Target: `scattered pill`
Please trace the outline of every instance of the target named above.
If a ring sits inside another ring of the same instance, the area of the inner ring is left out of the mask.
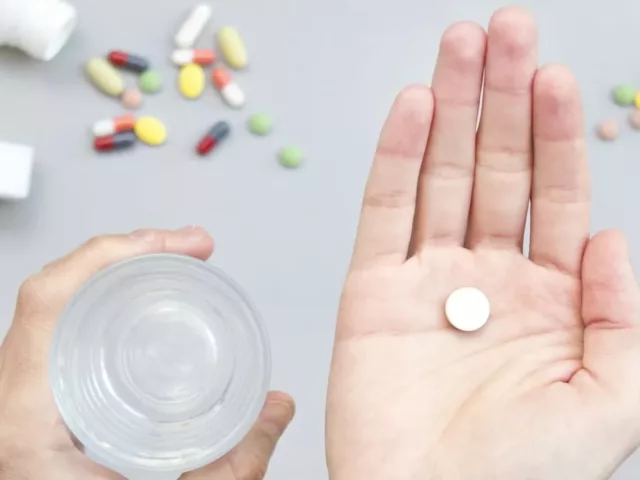
[[[161,145],[166,141],[167,133],[165,125],[160,121],[153,117],[141,117],[135,122],[134,129],[135,134],[139,140],[148,145],[155,146]]]
[[[488,299],[482,291],[476,288],[470,287],[456,289],[452,294],[450,294],[445,303],[445,312],[447,319],[452,326],[461,331],[470,332],[478,330],[486,324],[490,316],[490,304]]]
[[[213,64],[216,60],[216,56],[214,51],[210,49],[181,49],[173,52],[171,58],[174,64],[180,66],[192,63],[204,66]]]
[[[141,73],[149,69],[149,62],[144,58],[140,56],[131,54],[121,51],[110,51],[107,56],[107,58],[112,65],[136,72]]]
[[[100,120],[93,125],[92,132],[95,137],[103,137],[126,131],[133,131],[136,119],[132,114],[126,114],[110,119]]]
[[[206,81],[205,73],[203,69],[199,64],[191,63],[181,68],[179,76],[179,89],[183,96],[189,99],[194,99],[200,96],[203,92]]]
[[[212,80],[222,97],[228,105],[234,108],[239,108],[243,106],[245,102],[245,97],[244,93],[236,83],[232,79],[230,75],[226,69],[219,67],[212,70]]]
[[[99,90],[108,95],[114,96],[118,96],[124,91],[124,81],[122,75],[106,60],[102,58],[92,58],[85,63],[85,73],[90,80]]]
[[[149,69],[142,73],[139,78],[139,86],[142,91],[146,93],[155,93],[161,90],[162,86],[162,79],[159,73],[155,70]]]
[[[121,102],[123,106],[127,109],[137,109],[141,107],[143,100],[143,96],[141,91],[135,88],[131,88],[129,89],[125,89],[121,97]]]
[[[229,66],[235,69],[242,69],[246,67],[248,63],[247,51],[244,42],[236,29],[232,27],[224,27],[217,31],[218,46],[225,60]]]
[[[597,134],[601,140],[608,141],[612,141],[618,138],[619,134],[619,127],[617,123],[613,121],[602,121],[597,127]]]
[[[292,146],[288,146],[281,149],[279,153],[279,160],[282,166],[289,168],[298,168],[302,164],[303,160],[303,156],[302,152],[298,147]]]
[[[175,42],[177,47],[185,49],[193,47],[196,41],[199,37],[212,16],[212,9],[209,5],[201,4],[192,9],[187,18],[181,26],[175,38]]]
[[[264,114],[255,114],[250,117],[248,124],[249,131],[256,135],[266,135],[271,132],[273,125],[272,121],[270,117]]]
[[[132,132],[125,131],[111,135],[96,138],[94,142],[94,148],[99,151],[108,151],[125,149],[133,146],[136,142],[136,135]]]
[[[624,84],[625,85],[620,85],[614,88],[612,95],[615,103],[622,106],[626,106],[633,105],[634,101],[637,91],[634,87],[630,85]]]
[[[634,109],[631,113],[629,117],[629,122],[631,126],[635,129],[640,129],[640,110],[638,109]]]
[[[223,140],[230,134],[231,126],[226,122],[222,121],[215,124],[204,136],[197,145],[196,150],[199,155],[206,155],[211,151]]]
[[[636,107],[636,108],[640,109],[640,91],[635,95],[634,99],[634,103]]]

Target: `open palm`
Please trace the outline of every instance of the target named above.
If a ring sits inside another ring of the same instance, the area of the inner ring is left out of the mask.
[[[562,66],[537,67],[536,27],[530,15],[519,8],[506,8],[494,14],[487,33],[471,22],[454,25],[443,36],[432,87],[412,86],[398,96],[383,131],[366,191],[354,257],[342,298],[328,398],[327,443],[331,480],[390,479],[593,480],[607,478],[640,442],[640,327],[638,292],[622,234],[609,230],[589,239],[589,181],[580,97],[574,77]],[[453,289],[466,286],[481,288],[492,304],[488,325],[473,334],[456,331],[445,321],[444,302]],[[532,213],[529,258],[521,253],[529,204]],[[481,95],[483,100],[480,127],[476,128]]]

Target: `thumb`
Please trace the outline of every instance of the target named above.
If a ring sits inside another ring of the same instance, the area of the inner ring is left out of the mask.
[[[640,296],[629,257],[628,245],[625,237],[620,231],[610,230],[599,233],[589,241],[585,251],[582,270],[582,315],[585,323],[583,367],[597,383],[616,391],[626,391],[634,386],[640,398],[640,379],[638,372],[640,365]]]
[[[270,392],[258,420],[242,442],[226,455],[215,462],[200,469],[182,475],[179,480],[262,480],[266,474],[269,462],[275,450],[277,443],[292,420],[295,412],[295,405],[293,399],[287,394],[280,392]]]

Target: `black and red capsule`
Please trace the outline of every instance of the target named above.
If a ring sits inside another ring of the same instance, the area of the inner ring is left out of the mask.
[[[113,65],[139,73],[141,73],[149,69],[150,65],[147,59],[140,56],[121,51],[110,51],[107,56],[108,61]]]
[[[132,147],[137,142],[137,138],[134,132],[128,131],[112,134],[111,135],[99,137],[94,140],[94,148],[98,151],[107,151],[120,150]]]
[[[222,121],[215,124],[200,141],[195,149],[199,155],[205,155],[212,151],[215,147],[229,135],[231,130],[229,123]]]

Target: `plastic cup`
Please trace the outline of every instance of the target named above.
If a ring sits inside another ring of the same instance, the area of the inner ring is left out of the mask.
[[[50,360],[50,379],[56,403],[68,428],[95,460],[118,471],[183,472],[203,466],[223,456],[245,436],[259,415],[267,394],[270,376],[270,353],[266,331],[256,310],[240,287],[220,270],[204,262],[185,256],[163,254],[142,256],[109,267],[94,277],[76,294],[60,317],[54,337]]]

